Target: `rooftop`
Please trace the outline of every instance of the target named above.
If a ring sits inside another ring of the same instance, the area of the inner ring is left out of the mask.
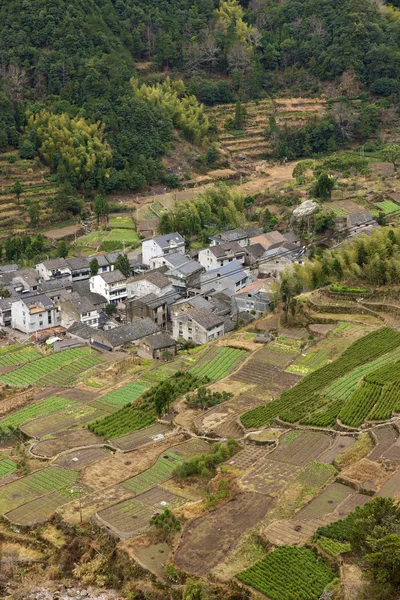
[[[99,274],[97,276],[101,277],[107,284],[111,284],[126,281],[127,278],[117,269],[118,270],[115,270]]]
[[[222,240],[229,242],[243,239],[258,235],[261,233],[259,229],[253,226],[251,226],[244,228],[239,228],[222,232],[212,237],[211,239]]]
[[[236,241],[231,241],[233,242],[228,242],[220,244],[215,246],[211,246],[209,249],[212,254],[217,258],[222,258],[228,254],[234,253],[235,254],[239,253],[244,254],[244,248]]]
[[[194,321],[203,328],[207,330],[211,329],[220,325],[224,322],[223,318],[212,313],[207,310],[203,309],[192,309],[186,313],[188,317]]]
[[[45,310],[49,309],[53,307],[53,302],[44,294],[35,294],[37,295],[26,296],[26,295],[21,298],[22,301],[29,310],[31,312],[38,308]]]
[[[166,277],[158,270],[153,270],[131,279],[130,278],[130,283],[134,283],[138,281],[145,280],[151,283],[157,287],[161,289],[171,284],[170,280]]]
[[[245,252],[249,254],[254,258],[257,259],[262,257],[265,251],[265,247],[262,244],[258,243],[253,243],[245,248]]]
[[[251,244],[255,244],[258,243],[262,245],[266,248],[273,244],[280,242],[284,242],[286,240],[281,233],[277,231],[274,231],[259,235],[251,238]]]
[[[142,342],[150,346],[154,350],[171,347],[175,346],[176,344],[175,340],[165,332],[157,333],[147,336],[143,338]]]
[[[174,232],[169,234],[157,236],[151,239],[155,242],[162,248],[168,248],[175,245],[180,244],[184,244],[184,239],[178,232]]]
[[[101,335],[114,347],[136,340],[154,333],[158,331],[158,327],[153,321],[148,318],[138,319],[130,324],[123,325],[107,331],[101,332]]]
[[[69,268],[67,261],[63,258],[54,258],[56,259],[51,259],[38,263],[44,265],[46,269],[51,270],[55,270]]]
[[[72,258],[67,258],[66,261],[70,268],[75,270],[78,269],[88,269],[89,267],[89,260],[87,257],[83,257],[79,256],[80,257]]]
[[[248,285],[237,292],[236,291],[234,295],[247,294],[252,293],[256,293],[260,291],[263,291],[268,292],[269,290],[269,285],[270,281],[266,279],[257,279],[257,280]]]

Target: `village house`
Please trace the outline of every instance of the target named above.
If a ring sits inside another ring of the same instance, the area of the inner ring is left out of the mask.
[[[204,293],[212,291],[220,291],[227,290],[233,293],[246,286],[249,280],[248,273],[244,270],[243,265],[240,261],[233,261],[226,265],[217,269],[207,271],[200,276],[200,280],[201,292]]]
[[[10,327],[12,322],[11,315],[12,311],[11,309],[12,303],[17,299],[13,298],[0,298],[0,327]]]
[[[204,267],[206,271],[216,269],[236,260],[244,263],[245,257],[245,249],[236,241],[234,242],[229,242],[215,245],[199,251],[198,258],[200,264]]]
[[[304,259],[305,248],[301,248],[294,244],[287,242],[273,244],[267,249],[258,266],[258,275],[264,277],[278,277],[281,272],[295,263],[302,264]]]
[[[172,317],[172,337],[176,340],[181,338],[187,341],[191,340],[196,344],[204,344],[224,335],[224,322],[223,318],[203,309],[193,309],[183,313]]]
[[[11,326],[21,332],[29,334],[56,326],[60,326],[61,322],[61,314],[57,305],[45,294],[36,294],[38,295],[26,296],[12,303],[11,308]]]
[[[180,291],[184,291],[190,288],[198,289],[200,286],[200,277],[205,268],[196,261],[188,258],[185,263],[178,267],[175,267],[165,272],[165,276],[169,279],[176,290]]]
[[[282,243],[286,241],[284,237],[280,232],[276,231],[270,231],[272,232],[265,233],[251,238],[250,243],[251,245],[256,244],[261,244],[266,250],[273,245],[278,243]]]
[[[140,339],[137,345],[137,353],[141,358],[150,359],[162,360],[166,355],[171,358],[176,355],[176,342],[169,334],[162,332],[164,333],[156,333]]]
[[[67,277],[72,280],[71,270],[67,262],[64,258],[58,258],[54,259],[50,259],[37,264],[35,267],[38,274],[41,279],[45,281],[56,279],[63,277]]]
[[[232,313],[238,313],[247,312],[257,317],[268,310],[271,303],[270,287],[271,281],[263,279],[261,280],[256,280],[241,290],[237,292],[231,297],[232,305]]]
[[[126,286],[127,278],[118,270],[114,270],[100,274],[99,274],[90,278],[90,291],[103,296],[107,301],[107,303],[117,304],[119,302],[124,301],[127,297],[127,284]]]
[[[229,242],[237,242],[240,246],[244,247],[249,245],[251,237],[257,236],[262,233],[258,228],[253,226],[243,228],[239,228],[219,233],[209,238],[212,246]]]
[[[81,297],[76,293],[72,292],[66,299],[61,299],[59,304],[61,313],[61,325],[66,328],[68,328],[75,322],[79,322],[90,327],[97,328],[99,324],[100,311],[85,297]]]
[[[102,331],[94,329],[90,339],[90,341],[93,346],[103,350],[114,351],[126,346],[137,345],[140,339],[157,332],[159,327],[148,318],[143,319],[138,319],[129,324],[122,325],[111,329]]]
[[[174,291],[172,283],[164,274],[159,271],[155,270],[154,271],[150,271],[142,275],[132,278],[127,281],[127,292],[128,298],[140,298],[149,294],[153,294],[157,296],[163,296],[168,293]]]
[[[162,328],[166,327],[168,320],[168,312],[169,306],[177,300],[181,296],[177,293],[172,293],[170,292],[163,296],[158,296],[152,293],[142,297],[126,300],[125,305],[126,321],[129,323],[138,318],[150,318],[155,323]]]
[[[89,259],[85,257],[78,257],[74,258],[66,258],[65,260],[70,269],[72,282],[89,279],[90,277],[90,272]]]
[[[258,243],[254,243],[244,248],[245,254],[245,258],[244,262],[246,266],[252,266],[257,264],[260,259],[261,259],[265,252],[265,248],[262,244]]]
[[[185,244],[184,240],[180,234],[176,232],[168,234],[157,236],[151,239],[142,242],[142,261],[144,265],[150,266],[151,259],[164,256],[169,254],[176,253],[185,254]]]

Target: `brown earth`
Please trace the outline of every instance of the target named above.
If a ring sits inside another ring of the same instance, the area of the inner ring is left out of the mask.
[[[32,446],[31,451],[34,455],[49,458],[54,457],[60,453],[73,448],[102,444],[103,440],[88,430],[84,429],[73,431],[63,431],[56,434],[50,439],[42,440]]]
[[[199,575],[205,575],[228,555],[235,548],[237,540],[244,532],[263,519],[273,504],[273,499],[260,494],[244,493],[237,496],[226,504],[216,510],[201,517],[188,525],[184,532],[181,543],[174,557],[174,561],[177,566],[187,572]]]
[[[340,479],[344,482],[355,485],[357,489],[375,492],[379,490],[390,474],[382,464],[364,458],[343,471],[340,476]]]

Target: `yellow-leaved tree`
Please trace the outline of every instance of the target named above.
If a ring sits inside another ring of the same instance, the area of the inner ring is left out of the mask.
[[[96,187],[105,177],[112,160],[112,151],[104,135],[104,126],[99,123],[90,123],[83,117],[70,118],[67,114],[53,114],[45,109],[35,114],[28,112],[27,117],[27,133],[34,131],[39,154],[46,163],[55,171],[60,173],[78,186],[89,182],[90,187]]]
[[[136,96],[141,99],[150,101],[161,106],[171,117],[175,128],[181,130],[187,139],[192,142],[197,144],[201,143],[208,133],[210,127],[210,123],[204,109],[203,105],[199,103],[195,96],[186,94],[185,84],[182,80],[172,81],[168,76],[163,82],[152,85],[140,84],[136,78],[131,78],[131,85]]]
[[[247,24],[244,20],[244,12],[242,7],[237,0],[222,0],[220,3],[220,7],[215,11],[217,16],[216,27],[227,36],[232,29],[235,34],[236,40],[231,40],[247,45],[253,44],[258,33],[255,28]]]

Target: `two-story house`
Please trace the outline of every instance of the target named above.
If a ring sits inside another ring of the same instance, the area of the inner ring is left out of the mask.
[[[61,299],[59,304],[61,313],[61,325],[66,328],[68,328],[75,322],[95,328],[97,328],[99,324],[100,312],[90,301],[87,297],[81,297],[76,292],[72,292],[65,299]]]
[[[168,293],[174,291],[172,283],[164,274],[159,271],[154,270],[133,278],[130,278],[127,283],[127,292],[128,298],[140,298],[149,294],[153,294],[157,296],[163,296]]]
[[[169,309],[170,305],[180,298],[180,294],[170,292],[163,296],[158,296],[152,293],[142,297],[130,299],[125,302],[126,319],[128,323],[132,322],[138,318],[149,318],[160,327],[164,329],[166,327],[169,315]]]
[[[57,305],[45,294],[38,294],[31,296],[26,296],[12,303],[11,308],[11,326],[20,331],[29,334],[42,330],[61,325],[61,314]]]
[[[151,239],[142,242],[142,261],[144,265],[150,266],[151,259],[164,256],[169,254],[176,253],[185,254],[185,244],[184,240],[180,234],[174,231],[174,233],[157,236]]]
[[[66,260],[62,258],[57,258],[55,259],[50,259],[37,264],[35,268],[40,278],[45,281],[58,278],[67,277],[71,280],[72,279],[71,270]]]
[[[244,263],[245,249],[236,241],[234,242],[229,242],[215,245],[199,251],[198,259],[200,264],[204,267],[206,271],[216,269],[236,260]]]
[[[74,258],[69,258],[65,259],[66,262],[70,269],[71,273],[71,278],[72,282],[78,281],[85,280],[90,278],[90,272],[89,259],[85,257],[78,257]]]
[[[172,322],[173,330],[172,337],[177,340],[181,338],[185,340],[190,340],[197,344],[203,344],[224,336],[224,319],[204,309],[192,309],[186,312],[172,316]]]
[[[99,274],[90,278],[90,291],[94,293],[99,294],[107,299],[107,303],[117,304],[119,302],[124,301],[127,297],[127,278],[118,270],[115,270]]]
[[[257,317],[268,310],[271,303],[271,281],[263,279],[254,281],[244,288],[233,294],[231,298],[232,304],[232,313],[243,312],[249,313]]]
[[[233,261],[226,265],[217,269],[207,271],[200,276],[200,284],[202,293],[214,291],[221,291],[226,290],[230,293],[234,293],[247,285],[249,281],[249,278],[247,273],[243,266],[242,262],[238,261]]]
[[[262,233],[258,228],[253,226],[243,228],[239,228],[222,232],[210,237],[211,245],[216,245],[223,244],[229,242],[237,242],[240,246],[244,247],[249,245],[251,238],[258,235]]]

